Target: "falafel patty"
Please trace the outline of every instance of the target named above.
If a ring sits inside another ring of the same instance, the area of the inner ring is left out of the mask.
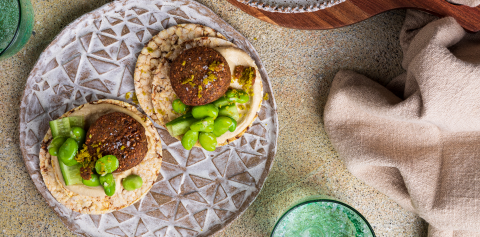
[[[119,162],[119,168],[113,172],[115,173],[122,172],[138,165],[144,158],[148,149],[148,145],[144,127],[140,123],[130,116],[120,112],[114,112],[102,116],[95,121],[90,127],[86,135],[86,140],[85,145],[87,145],[89,154],[96,154],[98,148],[102,156],[108,155],[112,155],[116,156]]]
[[[194,47],[183,52],[172,62],[169,74],[172,87],[176,94],[183,103],[187,105],[195,106],[207,104],[216,100],[226,93],[231,81],[231,72],[228,64],[225,58],[218,52],[212,48],[204,47]]]

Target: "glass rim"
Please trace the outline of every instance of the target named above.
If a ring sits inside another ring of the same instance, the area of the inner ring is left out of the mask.
[[[10,48],[17,37],[19,33],[20,27],[22,20],[22,6],[20,0],[17,0],[18,4],[19,8],[18,6],[19,14],[19,18],[15,33],[13,37],[9,43],[3,50],[4,51],[0,51],[0,56]]]
[[[269,237],[273,237],[273,235],[280,222],[285,216],[296,208],[309,203],[322,202],[330,202],[334,203],[339,204],[346,207],[354,212],[365,222],[373,236],[374,237],[376,237],[375,233],[372,228],[370,224],[362,214],[348,204],[335,200],[329,199],[319,198],[317,199],[309,200],[301,202],[296,204],[291,207],[281,215],[281,216],[276,222],[272,231]]]

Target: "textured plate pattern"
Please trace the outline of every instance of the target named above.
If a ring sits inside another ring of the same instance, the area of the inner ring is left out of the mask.
[[[20,109],[20,134],[21,148],[27,169],[37,188],[68,228],[78,234],[89,236],[202,236],[211,234],[223,228],[245,211],[259,193],[271,166],[276,151],[277,127],[276,107],[268,78],[255,50],[245,38],[208,9],[193,1],[176,1],[146,0],[128,1],[124,0],[111,3],[81,17],[64,29],[42,54],[28,78]],[[57,202],[47,190],[40,174],[38,157],[40,142],[48,129],[48,121],[57,118],[67,111],[84,103],[105,98],[116,99],[133,102],[125,96],[134,90],[132,75],[138,54],[151,37],[168,26],[188,22],[202,24],[215,29],[252,56],[260,70],[263,79],[264,91],[270,98],[263,102],[258,118],[242,138],[213,152],[209,152],[196,148],[186,152],[179,142],[158,126],[164,152],[161,174],[149,193],[139,202],[122,210],[102,215],[89,215],[73,212]]]
[[[296,13],[311,12],[320,10],[331,7],[340,3],[344,2],[346,0],[235,0],[241,3],[263,10],[273,12],[292,13]]]

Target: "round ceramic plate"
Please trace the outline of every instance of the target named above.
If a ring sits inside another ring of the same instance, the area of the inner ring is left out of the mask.
[[[29,76],[21,102],[20,113],[20,133],[21,149],[28,172],[39,191],[69,229],[79,235],[90,236],[205,236],[221,230],[244,212],[257,196],[269,172],[275,155],[278,127],[275,102],[268,77],[256,51],[246,39],[229,25],[201,4],[186,0],[124,0],[113,2],[81,17],[65,28],[44,51]],[[133,103],[130,94],[134,92],[133,73],[138,54],[151,37],[169,26],[187,22],[205,25],[218,31],[249,54],[255,60],[263,79],[264,91],[270,96],[263,103],[257,119],[243,137],[228,145],[211,152],[196,148],[186,152],[179,142],[158,126],[158,131],[162,139],[163,159],[161,173],[151,190],[143,199],[131,206],[111,213],[100,215],[90,215],[73,212],[57,202],[46,188],[39,170],[38,156],[40,144],[48,129],[49,121],[57,118],[67,111],[82,104],[104,98],[115,99]]]
[[[311,12],[320,10],[331,7],[347,0],[235,0],[244,4],[263,10],[272,12],[291,13],[296,13]]]

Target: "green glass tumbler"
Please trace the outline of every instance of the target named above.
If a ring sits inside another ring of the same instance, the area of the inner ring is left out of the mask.
[[[326,196],[312,196],[301,200],[292,205],[280,218],[277,222],[271,234],[271,237],[331,237],[375,237],[375,233],[366,219],[355,209],[344,203]]]
[[[28,41],[32,33],[34,22],[34,14],[32,5],[29,0],[0,0],[0,60],[7,58],[14,55],[23,48],[23,47]]]

